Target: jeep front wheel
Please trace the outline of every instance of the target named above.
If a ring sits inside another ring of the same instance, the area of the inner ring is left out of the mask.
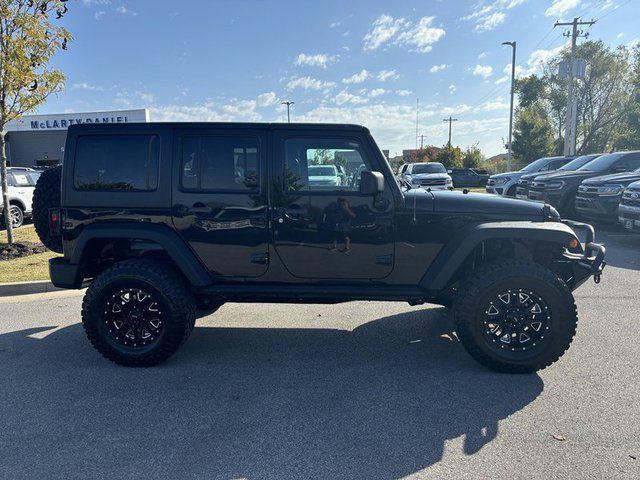
[[[118,263],[98,276],[89,287],[83,301],[82,310],[82,322],[88,338],[95,348],[106,358],[120,365],[136,367],[146,367],[159,364],[171,356],[189,336],[195,324],[195,302],[193,296],[175,270],[161,263],[139,260],[130,260]]]
[[[577,313],[573,296],[565,284],[550,270],[538,264],[522,261],[502,261],[487,265],[475,272],[460,290],[454,306],[454,321],[459,339],[470,355],[480,363],[494,370],[510,373],[530,373],[543,369],[558,360],[569,347],[575,334],[577,325]]]

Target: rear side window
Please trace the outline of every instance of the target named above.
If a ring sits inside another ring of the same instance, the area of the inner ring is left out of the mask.
[[[8,182],[13,186],[18,187],[23,187],[34,186],[30,181],[30,179],[26,172],[21,172],[19,173],[14,173],[10,176],[10,180],[12,176],[12,181]]]
[[[159,138],[155,135],[87,135],[78,137],[76,147],[74,173],[74,184],[76,189],[83,190],[118,191],[148,191],[155,190],[158,185],[159,151]]]
[[[259,148],[258,139],[254,137],[232,136],[189,136],[183,137],[182,144],[181,177],[181,185],[183,189],[190,190],[255,191],[258,189],[259,171]]]

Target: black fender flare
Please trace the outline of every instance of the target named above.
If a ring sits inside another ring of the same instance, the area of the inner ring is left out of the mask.
[[[96,239],[131,239],[151,241],[156,243],[164,249],[180,271],[184,274],[193,287],[203,287],[211,284],[211,279],[207,271],[183,239],[173,230],[166,226],[155,224],[133,224],[121,222],[117,223],[101,224],[97,223],[88,225],[84,228],[75,241],[74,247],[71,253],[70,264],[80,264],[86,247],[89,241]]]
[[[438,291],[444,289],[467,257],[481,242],[493,239],[523,239],[550,242],[567,246],[572,239],[578,239],[572,228],[560,222],[545,222],[511,221],[509,222],[493,222],[477,224],[462,232],[455,237],[443,247],[420,281],[420,286],[428,290],[434,290]]]

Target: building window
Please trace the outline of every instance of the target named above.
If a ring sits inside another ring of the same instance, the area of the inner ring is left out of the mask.
[[[76,148],[74,170],[74,184],[76,189],[83,190],[124,191],[148,191],[155,190],[158,185],[159,151],[159,138],[155,135],[87,135],[78,137]]]
[[[183,189],[189,190],[226,191],[254,191],[258,190],[259,172],[259,148],[258,139],[253,137],[229,136],[185,136],[182,141],[181,184]]]

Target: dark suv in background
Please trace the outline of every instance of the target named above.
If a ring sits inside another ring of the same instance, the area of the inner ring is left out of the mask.
[[[448,172],[452,179],[454,188],[465,187],[485,187],[490,176],[486,171],[469,168],[455,168],[448,171]]]
[[[518,182],[516,190],[516,198],[524,199],[528,199],[529,190],[531,184],[535,179],[545,175],[559,171],[574,171],[583,166],[601,154],[595,154],[593,155],[587,155],[576,157],[562,157],[567,159],[568,163],[565,164],[557,169],[541,174],[538,172],[523,175]]]
[[[499,195],[511,197],[515,197],[517,184],[521,177],[526,174],[535,173],[541,174],[547,172],[556,170],[568,162],[568,157],[543,157],[532,162],[524,167],[520,170],[492,175],[489,179],[486,186],[486,192]]]
[[[575,204],[576,212],[583,217],[613,223],[618,222],[618,207],[622,199],[623,192],[628,185],[636,181],[640,180],[640,169],[627,173],[620,173],[593,178],[583,181],[579,187],[576,196]]]
[[[529,199],[540,200],[550,204],[559,210],[563,217],[575,216],[575,202],[576,194],[581,183],[587,179],[610,174],[633,171],[640,167],[640,152],[633,152],[620,152],[604,154],[589,162],[575,171],[559,171],[542,177],[538,177],[532,182],[529,193]]]

